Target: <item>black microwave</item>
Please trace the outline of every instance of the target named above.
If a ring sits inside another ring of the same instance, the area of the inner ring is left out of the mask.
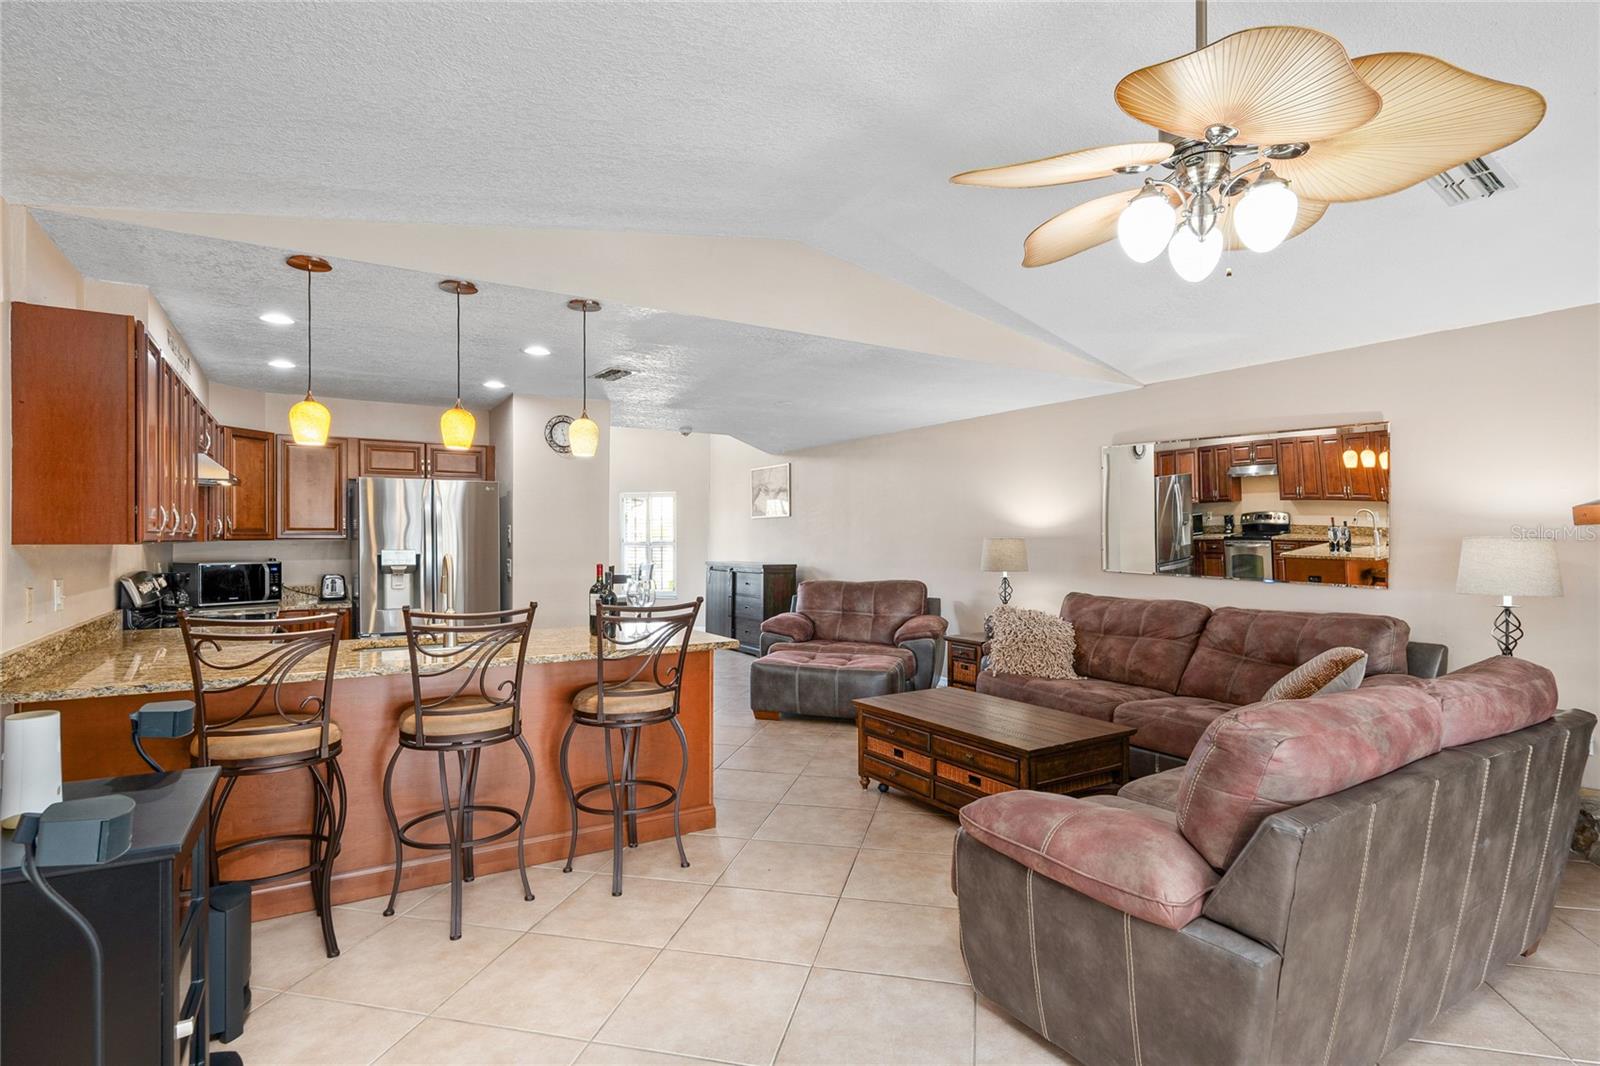
[[[197,562],[173,563],[173,573],[187,575],[187,588],[192,606],[202,608],[240,604],[275,603],[281,600],[282,586],[281,563],[274,559],[263,562]]]

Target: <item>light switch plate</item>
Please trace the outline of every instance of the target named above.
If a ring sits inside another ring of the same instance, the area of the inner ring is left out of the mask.
[[[52,611],[57,612],[64,610],[64,582],[60,579],[52,579]]]
[[[32,586],[25,586],[24,593],[25,619],[25,623],[31,623],[33,620],[33,602],[34,590]]]

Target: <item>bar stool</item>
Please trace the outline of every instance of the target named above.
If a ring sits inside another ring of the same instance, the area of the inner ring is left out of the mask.
[[[681,793],[687,776],[688,750],[686,737],[678,718],[681,683],[688,645],[703,599],[698,597],[690,606],[631,607],[622,605],[598,605],[597,631],[605,635],[597,641],[597,682],[573,696],[573,715],[560,748],[560,768],[573,823],[565,872],[570,872],[576,854],[579,812],[608,816],[613,820],[613,896],[621,896],[624,836],[629,847],[638,847],[637,816],[672,806],[674,834],[682,868],[690,866],[681,838]],[[668,722],[676,734],[683,755],[677,785],[638,777],[639,743],[644,726]],[[570,774],[569,751],[572,738],[579,725],[603,730],[607,780],[575,790]],[[611,682],[606,679],[607,661],[638,660],[628,676]],[[661,791],[664,798],[642,806],[637,799],[640,786]],[[604,789],[610,804],[604,808],[583,803],[584,797]],[[620,774],[613,754],[612,733],[620,738]]]
[[[338,613],[296,617],[292,629],[267,621],[191,617],[187,611],[178,612],[195,691],[195,737],[189,750],[198,765],[220,767],[220,786],[211,810],[208,861],[213,884],[261,884],[307,875],[329,958],[339,955],[331,902],[332,873],[345,824],[347,792],[338,759],[342,746],[341,729],[331,718],[332,681],[339,640]],[[217,830],[227,804],[240,778],[306,770],[312,781],[313,814],[311,832],[260,836],[220,845]],[[225,882],[219,875],[222,857],[250,848],[303,840],[308,845],[308,863],[295,869]],[[320,690],[298,699],[285,688],[306,683],[320,684]]]
[[[401,879],[404,848],[451,852],[451,941],[462,936],[462,884],[475,878],[473,849],[516,833],[518,866],[526,901],[535,899],[527,876],[524,849],[526,823],[534,796],[535,776],[531,752],[521,733],[520,695],[528,636],[538,604],[532,603],[525,609],[475,613],[435,613],[403,610],[414,697],[399,721],[397,746],[386,767],[382,793],[395,847],[394,879],[385,915],[393,915]],[[518,745],[528,768],[528,789],[522,810],[475,801],[482,749],[510,741]],[[402,825],[396,812],[392,787],[395,764],[404,750],[436,753],[442,808],[412,817]],[[407,835],[408,831],[433,819],[445,822],[448,841],[426,841]],[[489,813],[507,816],[511,823],[491,834],[474,836],[474,816]],[[453,687],[443,695],[425,699],[422,682],[449,676]],[[447,767],[452,752],[458,764],[458,801],[452,804]],[[489,671],[495,665],[512,668],[512,677],[492,686]],[[515,660],[496,664],[495,660],[510,649]]]

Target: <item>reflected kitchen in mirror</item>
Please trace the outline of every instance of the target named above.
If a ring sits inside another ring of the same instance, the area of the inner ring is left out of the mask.
[[[1187,576],[1297,584],[1387,588],[1389,576],[1390,431],[1387,421],[1340,426],[1113,445],[1102,448],[1103,517],[1102,567],[1109,572]]]

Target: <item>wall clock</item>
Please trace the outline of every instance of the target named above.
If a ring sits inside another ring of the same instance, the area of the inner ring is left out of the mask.
[[[555,452],[559,454],[570,454],[571,450],[569,439],[569,427],[574,420],[571,416],[563,414],[552,417],[545,426],[544,435],[547,445]]]

